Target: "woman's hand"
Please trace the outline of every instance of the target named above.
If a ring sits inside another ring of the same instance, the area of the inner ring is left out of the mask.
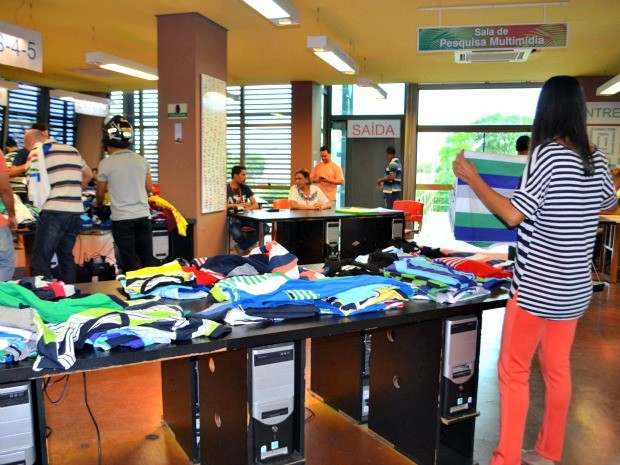
[[[476,179],[479,175],[473,163],[465,159],[464,150],[461,150],[458,154],[455,160],[452,165],[453,169],[453,173],[460,179],[470,185],[472,181]]]

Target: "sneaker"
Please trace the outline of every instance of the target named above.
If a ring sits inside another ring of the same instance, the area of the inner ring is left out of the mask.
[[[521,457],[522,465],[555,465],[555,462],[551,460],[541,456],[534,450],[529,450],[527,451],[523,450]]]

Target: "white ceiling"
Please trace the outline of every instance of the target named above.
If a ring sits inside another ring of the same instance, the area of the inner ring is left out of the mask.
[[[0,64],[0,77],[8,79],[76,91],[106,91],[156,88],[155,83],[94,69],[84,61],[86,52],[101,51],[152,66],[157,67],[156,15],[198,12],[228,30],[228,83],[232,85],[269,84],[311,80],[325,85],[354,83],[356,78],[340,74],[306,49],[306,36],[325,34],[358,62],[361,75],[377,82],[415,82],[422,83],[543,81],[554,74],[569,74],[577,76],[612,76],[620,73],[620,0],[570,0],[563,6],[491,7],[516,3],[505,0],[291,0],[301,12],[301,25],[277,28],[240,0],[129,0],[122,2],[110,0],[0,0],[0,21],[41,32],[43,44],[43,73],[37,73]],[[525,63],[455,64],[453,53],[417,53],[417,27],[537,23],[548,22],[566,21],[569,25],[569,41],[567,49],[539,49]],[[486,6],[482,8],[422,12],[421,7],[443,7],[465,5]],[[535,0],[524,0],[520,3],[542,3]]]

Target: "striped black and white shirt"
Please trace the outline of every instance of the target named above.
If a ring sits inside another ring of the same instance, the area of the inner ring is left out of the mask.
[[[594,171],[593,176],[586,176],[580,156],[568,148],[555,142],[537,147],[528,160],[518,189],[514,192],[511,202],[526,218],[518,227],[517,253],[513,281],[510,292],[511,297],[518,289],[518,305],[535,316],[556,320],[574,319],[582,316],[589,304],[592,294],[591,261],[600,211],[614,206],[617,202],[616,193],[610,175],[606,158],[598,149],[592,156]]]
[[[41,210],[80,214],[85,213],[82,199],[82,175],[83,169],[86,165],[79,151],[71,146],[59,143],[53,139],[48,139],[45,143],[37,146],[34,150],[40,151],[40,159],[44,158],[44,162],[51,190],[49,195]]]

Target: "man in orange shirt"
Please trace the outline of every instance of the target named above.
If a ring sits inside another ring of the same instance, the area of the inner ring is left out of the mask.
[[[337,186],[344,184],[344,179],[342,170],[336,163],[331,160],[331,153],[329,147],[323,145],[320,149],[320,153],[322,162],[317,164],[312,170],[310,177],[312,182],[317,184],[317,185],[331,202],[332,204],[332,208],[336,208],[336,194]]]

